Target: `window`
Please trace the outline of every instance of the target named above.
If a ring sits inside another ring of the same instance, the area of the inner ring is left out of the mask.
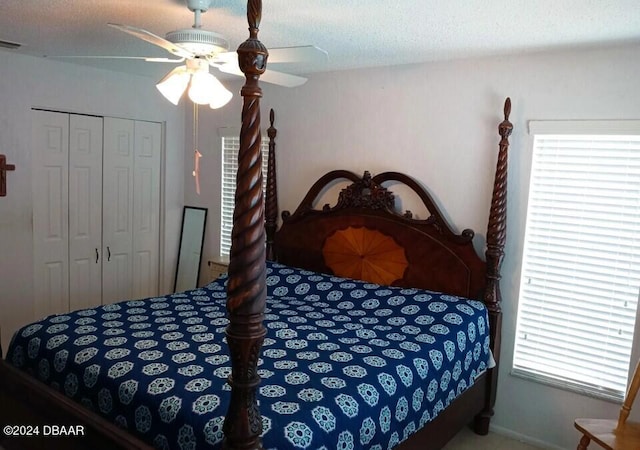
[[[222,136],[222,178],[221,201],[221,223],[220,254],[223,256],[229,256],[231,245],[231,236],[233,220],[233,214],[235,202],[236,177],[238,166],[238,154],[240,141],[239,136]],[[268,160],[268,147],[269,139],[263,136],[261,148],[263,158],[262,162],[263,180],[263,192],[265,191],[267,178],[266,176]]]
[[[523,258],[513,373],[604,398],[623,399],[626,389],[640,284],[640,121],[582,122],[530,122],[530,130],[534,137],[533,157]]]

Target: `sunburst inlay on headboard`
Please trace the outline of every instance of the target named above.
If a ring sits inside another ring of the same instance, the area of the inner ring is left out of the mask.
[[[403,278],[405,270],[408,265],[404,249],[393,238],[378,231],[362,227],[349,227],[342,230],[338,230],[326,239],[322,249],[325,265],[331,269],[335,275],[345,277],[367,281],[374,283],[389,285],[395,281]]]

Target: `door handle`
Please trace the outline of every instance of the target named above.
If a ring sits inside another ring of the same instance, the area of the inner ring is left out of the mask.
[[[108,245],[107,247],[107,251],[108,257],[107,261],[109,262],[111,257],[110,247]]]
[[[95,252],[96,258],[95,263],[97,264],[99,260],[99,253],[98,248],[95,248]]]

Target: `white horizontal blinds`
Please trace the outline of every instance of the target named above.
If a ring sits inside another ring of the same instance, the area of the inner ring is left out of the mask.
[[[236,178],[238,167],[238,154],[240,141],[238,136],[222,136],[222,178],[221,201],[221,222],[220,255],[229,255],[231,247],[231,238],[235,200]],[[263,192],[266,188],[266,175],[268,160],[268,138],[263,138],[261,147],[263,159],[262,161],[263,181]]]
[[[626,388],[640,284],[640,135],[544,135],[535,136],[520,294],[514,366],[514,371],[540,377],[601,396],[623,398]]]
[[[235,201],[234,197],[235,193],[237,168],[237,154],[239,150],[239,137],[222,137],[222,178],[221,201],[221,220],[220,255],[229,255],[231,244],[231,235],[233,214]]]

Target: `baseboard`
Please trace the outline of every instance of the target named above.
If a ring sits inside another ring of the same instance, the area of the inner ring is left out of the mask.
[[[567,449],[553,444],[524,435],[502,427],[498,426],[491,425],[489,430],[496,433],[527,444],[539,447],[550,450],[567,450]]]

